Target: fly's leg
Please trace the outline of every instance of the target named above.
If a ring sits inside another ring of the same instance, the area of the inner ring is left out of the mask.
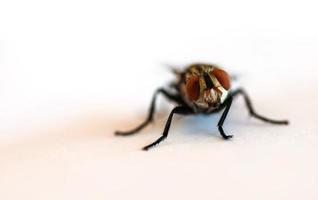
[[[232,104],[233,99],[230,95],[224,103],[225,109],[218,123],[218,127],[220,135],[225,139],[229,139],[233,137],[232,135],[226,135],[223,129],[223,125],[229,111]]]
[[[172,101],[174,101],[180,104],[181,104],[182,101],[180,97],[175,95],[171,94],[165,90],[161,88],[157,90],[153,96],[148,115],[145,121],[135,128],[129,131],[117,131],[116,130],[115,135],[118,135],[125,136],[134,134],[140,131],[145,127],[151,122],[153,121],[153,118],[155,110],[155,106],[157,95],[161,93],[162,94],[168,99]]]
[[[288,125],[289,122],[286,120],[276,120],[270,119],[261,115],[257,114],[254,109],[253,107],[250,99],[246,92],[242,89],[238,89],[232,93],[231,96],[236,97],[238,95],[242,95],[244,99],[249,112],[251,116],[252,116],[262,121],[273,124],[284,125]]]
[[[171,112],[167,120],[162,136],[157,139],[157,140],[150,144],[144,147],[143,146],[143,150],[148,150],[153,147],[157,145],[165,139],[167,138],[170,127],[172,120],[174,114],[180,114],[184,115],[193,113],[193,112],[190,108],[183,106],[178,106],[180,107],[175,107]]]

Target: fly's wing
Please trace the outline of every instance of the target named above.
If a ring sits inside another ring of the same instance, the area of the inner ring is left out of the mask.
[[[176,78],[175,80],[170,82],[169,84],[169,88],[170,87],[176,90],[177,91],[179,91],[180,87],[179,89],[181,82],[182,84],[182,81],[184,73],[180,70],[176,68],[170,68],[170,69],[173,73],[173,75],[174,73]]]
[[[172,70],[172,73],[176,75],[178,78],[182,73],[182,71],[176,67],[172,66],[168,66],[170,70],[171,72]]]
[[[237,78],[240,76],[237,74],[230,74],[230,76],[231,80],[236,81],[240,78]]]

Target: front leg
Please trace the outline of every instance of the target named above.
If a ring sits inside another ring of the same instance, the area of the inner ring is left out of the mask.
[[[233,98],[240,94],[241,95],[243,96],[247,107],[250,114],[252,116],[262,121],[273,124],[284,125],[288,125],[289,122],[286,120],[276,120],[270,119],[266,117],[260,115],[256,113],[253,107],[250,99],[246,92],[242,89],[238,89],[231,93],[231,96],[233,96]]]
[[[226,135],[223,129],[223,125],[229,111],[232,104],[233,99],[232,96],[229,96],[224,103],[225,109],[218,123],[218,128],[221,136],[225,139],[229,139],[233,137],[232,135]]]
[[[179,107],[175,107],[171,112],[167,120],[162,136],[157,139],[157,140],[150,144],[144,147],[143,146],[143,150],[150,150],[148,149],[152,148],[157,145],[165,139],[167,138],[170,127],[172,120],[173,115],[176,114],[181,114],[185,115],[187,114],[191,114],[194,112],[191,109],[191,108],[183,106],[177,106]]]
[[[125,136],[134,134],[140,131],[145,127],[151,122],[153,121],[153,118],[155,110],[155,106],[157,95],[161,93],[168,99],[176,102],[177,103],[181,103],[181,98],[178,96],[171,94],[162,88],[161,88],[157,90],[154,95],[151,103],[148,115],[145,121],[135,128],[129,131],[124,132],[120,131],[116,131],[114,135],[118,135]]]

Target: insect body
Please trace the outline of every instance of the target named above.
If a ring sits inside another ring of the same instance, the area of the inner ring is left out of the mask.
[[[233,100],[236,96],[241,95],[244,97],[250,115],[256,118],[269,123],[287,125],[289,121],[283,120],[273,120],[262,116],[256,113],[246,92],[241,88],[231,91],[231,80],[229,75],[222,69],[214,65],[198,63],[200,64],[192,64],[182,72],[176,71],[177,80],[171,84],[171,89],[176,90],[173,92],[161,88],[156,91],[153,97],[147,119],[135,129],[125,132],[118,131],[114,134],[126,136],[137,133],[153,120],[155,105],[157,94],[161,93],[168,99],[176,103],[176,107],[172,109],[166,123],[162,136],[152,143],[144,147],[143,150],[147,150],[158,144],[166,138],[168,134],[172,119],[174,114],[186,115],[205,114],[210,114],[219,112],[224,110],[218,123],[218,128],[221,135],[224,139],[228,139],[232,137],[232,135],[226,135],[222,127],[231,106]]]

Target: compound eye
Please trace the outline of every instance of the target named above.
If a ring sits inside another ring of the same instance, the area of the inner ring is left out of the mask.
[[[199,77],[195,76],[193,76],[189,78],[186,82],[186,91],[188,96],[191,101],[195,101],[199,98],[200,92],[200,88]]]
[[[223,87],[224,88],[227,90],[229,90],[231,86],[231,82],[230,77],[224,70],[217,68],[215,68],[212,72],[212,73],[218,80]]]

